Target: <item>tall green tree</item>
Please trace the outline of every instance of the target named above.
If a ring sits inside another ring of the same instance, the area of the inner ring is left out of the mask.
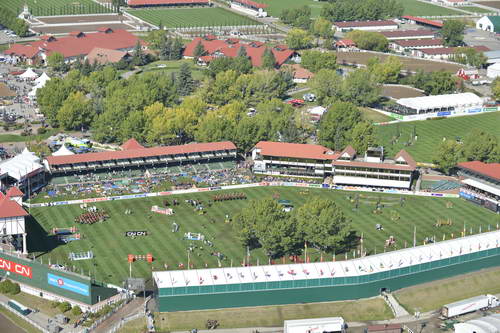
[[[336,31],[332,28],[332,24],[330,20],[320,17],[316,19],[315,19],[312,25],[312,31],[313,33],[316,37],[325,39],[332,38],[335,32]]]
[[[463,37],[464,39],[464,30],[466,26],[462,21],[456,20],[446,20],[443,25],[441,32],[445,45],[453,47],[456,46],[460,46],[464,44]]]
[[[271,49],[267,48],[266,48],[263,55],[262,62],[262,68],[267,69],[272,69],[276,67],[276,59]]]
[[[462,150],[462,155],[467,161],[472,161],[495,162],[498,149],[498,140],[496,136],[477,128],[474,128],[466,135],[463,141]]]
[[[47,65],[53,69],[55,71],[62,71],[65,67],[65,61],[64,57],[61,53],[57,52],[52,52],[51,54],[47,56]]]
[[[374,146],[375,142],[375,130],[373,124],[366,121],[362,121],[357,123],[354,127],[351,132],[351,144],[357,152],[365,152],[369,146]]]
[[[376,82],[372,74],[364,69],[357,69],[349,74],[344,80],[342,88],[342,99],[356,104],[362,106],[372,105],[380,99],[381,86]]]
[[[91,107],[91,101],[87,99],[83,93],[79,91],[71,93],[68,97],[63,103],[57,114],[57,118],[58,124],[66,130],[79,130],[83,128],[88,128],[92,122],[94,117],[93,111]]]
[[[296,28],[292,28],[294,29],[289,30],[285,39],[287,46],[291,49],[296,50],[307,49],[312,47],[313,40],[311,34],[307,31],[302,29]]]
[[[347,33],[346,38],[353,40],[360,49],[376,51],[384,52],[388,50],[389,43],[386,37],[380,33],[369,31],[355,30]]]
[[[315,75],[309,82],[309,86],[316,95],[318,103],[319,103],[327,107],[331,105],[336,101],[342,98],[343,90],[342,92],[343,79],[335,70],[321,69]]]
[[[292,213],[292,219],[295,220],[298,229],[308,246],[315,248],[323,252],[338,253],[348,250],[349,246],[352,241],[354,235],[354,231],[351,225],[351,221],[347,218],[340,207],[336,205],[333,200],[317,197],[307,202]]]
[[[376,81],[380,83],[386,83],[393,84],[399,82],[400,73],[403,67],[402,63],[399,59],[399,57],[393,56],[389,56],[382,64],[379,59],[376,57],[369,60],[368,66],[368,70],[373,76]]]
[[[203,45],[200,40],[196,46],[195,47],[194,52],[193,50],[193,55],[195,59],[196,59],[204,55],[206,51]]]
[[[189,65],[185,62],[181,64],[178,74],[176,77],[176,85],[178,93],[182,96],[186,96],[191,94],[194,91],[195,87],[195,82],[192,76],[191,69]]]
[[[362,121],[361,111],[353,104],[348,102],[336,102],[321,119],[319,127],[319,143],[333,150],[339,151],[349,144],[351,144],[352,132],[358,123]]]
[[[445,140],[440,143],[437,148],[434,154],[433,158],[433,162],[437,165],[439,169],[448,174],[455,168],[460,158],[461,150],[460,144],[459,144],[454,140]]]
[[[336,53],[332,52],[323,52],[315,50],[307,50],[302,53],[301,60],[301,66],[315,73],[319,72],[319,70],[324,69],[335,70],[337,67],[337,60]]]

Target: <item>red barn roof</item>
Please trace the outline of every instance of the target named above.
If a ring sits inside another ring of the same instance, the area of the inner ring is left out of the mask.
[[[13,186],[7,191],[6,196],[10,198],[13,197],[23,197],[24,195],[24,194],[20,189],[15,186]]]
[[[135,138],[131,138],[121,145],[122,150],[143,149],[144,148]]]
[[[62,156],[48,156],[46,159],[50,165],[57,165],[105,161],[125,159],[129,159],[142,158],[181,154],[206,152],[218,150],[234,150],[237,148],[232,142],[226,141],[224,142],[202,143],[197,143],[174,146],[168,146],[148,148],[133,149],[120,151],[112,151],[91,153]]]
[[[387,26],[397,26],[397,23],[393,21],[389,20],[378,20],[374,21],[351,21],[333,22],[333,25],[342,28],[347,28],[366,27]]]
[[[232,0],[232,2],[234,2],[242,4],[255,8],[267,8],[268,6],[269,5],[260,3],[250,0]]]
[[[128,5],[132,7],[135,6],[161,5],[195,5],[193,4],[200,5],[207,5],[209,4],[209,0],[128,0]]]
[[[29,214],[16,202],[11,200],[7,197],[4,196],[4,197],[0,199],[0,218],[4,218],[19,217],[28,216]]]
[[[471,161],[469,162],[464,162],[458,163],[458,167],[492,178],[500,181],[500,163],[486,163],[479,161]]]
[[[379,32],[384,36],[389,39],[394,38],[401,38],[422,37],[434,37],[436,33],[434,30],[426,29],[416,29],[412,30],[403,30],[389,31],[385,31]]]
[[[323,146],[312,144],[303,144],[279,142],[261,141],[254,146],[261,150],[260,154],[266,156],[284,157],[308,159],[325,160],[332,160],[339,156],[337,155],[339,154]]]
[[[443,27],[443,23],[441,22],[431,20],[423,18],[412,16],[404,16],[401,18],[417,22],[418,23],[424,24],[432,26],[439,28],[441,28]]]
[[[396,40],[391,42],[402,47],[406,47],[410,48],[415,47],[436,46],[442,46],[444,42],[443,39],[439,39],[439,38],[435,39],[431,38],[428,38],[424,39],[410,39]]]
[[[25,45],[14,44],[11,48],[4,52],[5,54],[32,57],[40,51],[44,52],[48,55],[55,52],[61,53],[66,58],[80,56],[84,56],[90,53],[92,49],[97,47],[116,50],[125,49],[132,49],[140,39],[128,31],[120,29],[114,30],[107,28],[99,32],[74,36],[61,37],[57,39],[51,39],[45,38],[35,42],[31,42]]]

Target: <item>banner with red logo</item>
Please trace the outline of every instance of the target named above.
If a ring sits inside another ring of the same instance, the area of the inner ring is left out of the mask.
[[[26,277],[32,279],[32,268],[28,266],[16,263],[12,261],[7,260],[3,258],[0,258],[0,270],[4,270],[10,272]]]

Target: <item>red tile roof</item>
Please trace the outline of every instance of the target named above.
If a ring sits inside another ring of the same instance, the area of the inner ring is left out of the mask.
[[[24,194],[20,189],[15,186],[13,186],[6,192],[6,196],[10,198],[13,197],[23,197],[24,195]]]
[[[237,39],[217,40],[196,37],[196,38],[186,45],[183,55],[187,57],[193,57],[196,46],[200,43],[202,44],[205,50],[205,55],[212,56],[217,53],[220,53],[228,57],[236,57],[241,46],[245,48],[248,56],[249,56],[253,66],[258,67],[262,66],[262,58],[266,49],[266,47],[261,44],[255,42],[243,43]],[[276,65],[280,66],[296,53],[285,46],[281,45],[280,47],[276,46],[272,50],[276,60]]]
[[[122,150],[143,149],[144,148],[135,138],[131,138],[121,145]]]
[[[258,8],[267,8],[268,6],[269,5],[260,3],[250,0],[232,0],[230,1],[246,5],[251,7]]]
[[[6,197],[2,198],[4,199],[0,199],[0,218],[6,218],[17,217],[28,216],[29,214],[16,202]]]
[[[308,70],[304,68],[299,64],[293,64],[289,65],[283,65],[283,68],[289,68],[292,70],[294,79],[308,79],[313,78],[314,74]]]
[[[260,154],[264,156],[284,157],[308,159],[325,160],[334,160],[339,154],[321,145],[289,143],[282,142],[260,141],[254,147],[261,149]]]
[[[356,45],[356,44],[353,40],[349,39],[342,39],[338,41],[334,44],[338,47],[355,47]]]
[[[91,65],[95,63],[104,65],[110,63],[116,63],[123,59],[127,55],[127,51],[122,51],[96,47],[91,50],[87,56],[87,59]]]
[[[402,149],[395,155],[394,159],[396,160],[401,157],[405,160],[407,164],[413,168],[416,168],[417,164],[415,160],[413,158],[408,152],[403,149]]]
[[[336,160],[331,163],[335,166],[348,166],[363,167],[381,169],[402,170],[411,171],[415,170],[415,168],[408,165],[395,164],[391,163],[368,162],[360,161],[352,161],[354,160],[348,161]]]
[[[444,42],[443,39],[439,39],[428,38],[424,39],[412,39],[396,40],[391,42],[402,47],[409,47],[407,48],[415,47],[436,46],[442,46]]]
[[[333,25],[342,28],[347,28],[366,27],[387,26],[397,26],[397,23],[393,21],[389,20],[380,20],[376,21],[351,21],[333,22]]]
[[[206,152],[218,150],[234,150],[237,148],[232,142],[226,141],[225,142],[203,143],[197,143],[174,146],[168,146],[127,150],[119,151],[88,153],[63,156],[48,156],[46,159],[50,165],[57,165],[81,163],[92,162],[107,161],[125,159],[143,158],[169,155]]]
[[[430,55],[452,54],[458,49],[455,47],[443,47],[441,48],[436,48],[420,49],[421,52]],[[484,46],[474,46],[470,48],[472,48],[479,52],[483,52],[491,50],[488,47]]]
[[[442,28],[443,27],[443,23],[441,22],[431,20],[423,18],[412,16],[404,16],[401,18],[417,22],[418,23],[420,23],[430,25],[438,28]]]
[[[384,36],[389,39],[394,38],[407,37],[405,38],[414,37],[426,37],[424,36],[434,37],[436,33],[434,30],[426,29],[416,29],[414,30],[405,30],[389,31],[385,31],[379,32]]]
[[[353,158],[356,154],[356,150],[350,145],[348,145],[339,155],[339,157],[341,157],[346,153],[348,154],[350,158]]]
[[[192,5],[194,4],[198,5],[198,4],[202,5],[209,4],[209,0],[128,0],[128,5],[132,7],[135,6],[161,5]]]
[[[40,40],[24,45],[14,44],[11,48],[3,53],[8,54],[23,55],[31,58],[42,49],[49,55],[54,52],[62,53],[65,58],[80,56],[84,56],[90,53],[90,51],[96,47],[111,49],[115,50],[124,49],[133,49],[140,39],[131,33],[125,30],[114,30],[109,29],[110,32],[103,32],[89,33],[82,37],[69,36],[56,39],[49,41]]]
[[[479,161],[471,161],[469,162],[462,162],[457,165],[460,168],[466,169],[473,172],[498,180],[500,180],[500,163],[486,163]]]

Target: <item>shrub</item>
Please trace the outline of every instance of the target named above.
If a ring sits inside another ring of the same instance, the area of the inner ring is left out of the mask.
[[[14,295],[20,293],[20,288],[19,284],[13,282],[7,279],[0,283],[0,293]]]
[[[63,302],[58,305],[58,309],[63,313],[67,312],[67,311],[71,310],[71,304],[68,302]]]
[[[77,316],[81,315],[82,313],[82,311],[80,307],[78,306],[74,306],[71,311],[72,315]]]
[[[45,134],[47,131],[47,129],[43,127],[39,127],[37,130],[37,134]]]
[[[59,306],[60,302],[56,301],[51,301],[50,303],[50,307],[53,308],[57,308]]]

